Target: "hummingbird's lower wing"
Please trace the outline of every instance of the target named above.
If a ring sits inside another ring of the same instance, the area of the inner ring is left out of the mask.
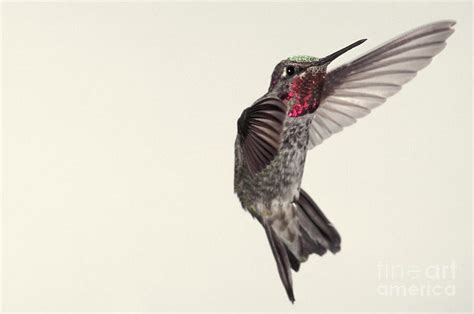
[[[354,123],[360,118],[368,114],[371,110],[384,102],[390,96],[398,92],[403,84],[415,77],[416,73],[430,63],[433,57],[446,47],[446,40],[454,31],[455,21],[439,21],[434,23],[422,26],[399,36],[385,43],[362,56],[329,72],[327,75],[321,101],[311,125],[308,149],[315,147],[333,134]]]
[[[250,107],[244,110],[238,121],[238,133],[242,150],[243,158],[251,173],[256,174],[265,168],[274,158],[277,154],[281,144],[284,123],[286,116],[286,112],[287,108],[280,99],[272,97],[265,97],[258,100]]]

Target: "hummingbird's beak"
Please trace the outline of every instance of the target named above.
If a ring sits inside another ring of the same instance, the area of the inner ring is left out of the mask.
[[[323,65],[327,65],[335,59],[346,52],[359,45],[366,41],[368,39],[362,39],[353,43],[348,46],[337,51],[315,62],[316,64],[314,65],[319,65],[319,66]]]

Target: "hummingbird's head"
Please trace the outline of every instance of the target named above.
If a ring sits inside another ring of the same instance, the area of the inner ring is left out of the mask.
[[[318,58],[310,56],[294,56],[283,60],[277,64],[273,72],[269,89],[269,93],[275,94],[289,106],[288,115],[291,117],[297,117],[315,111],[319,105],[326,74],[326,70],[329,63],[345,52],[363,43],[365,39],[356,42],[324,58]]]

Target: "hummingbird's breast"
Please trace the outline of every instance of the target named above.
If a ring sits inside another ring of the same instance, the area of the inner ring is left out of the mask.
[[[285,123],[282,145],[278,153],[271,163],[263,170],[256,174],[251,174],[243,159],[240,145],[238,139],[236,142],[236,156],[234,189],[238,196],[244,208],[258,215],[259,208],[271,208],[273,203],[287,204],[291,203],[298,195],[303,173],[309,136],[309,127],[312,120],[313,114],[309,114],[304,116],[296,118],[288,117]]]

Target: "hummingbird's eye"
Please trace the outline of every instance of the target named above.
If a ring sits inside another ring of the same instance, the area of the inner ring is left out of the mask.
[[[286,69],[286,75],[288,76],[292,76],[295,72],[295,70],[294,66],[287,66]]]

